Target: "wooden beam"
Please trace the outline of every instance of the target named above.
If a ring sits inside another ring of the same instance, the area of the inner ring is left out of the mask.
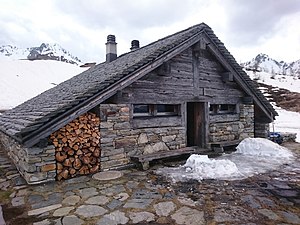
[[[231,82],[235,79],[233,79],[233,74],[230,72],[226,72],[222,73],[221,77],[222,75],[222,81],[225,82]]]

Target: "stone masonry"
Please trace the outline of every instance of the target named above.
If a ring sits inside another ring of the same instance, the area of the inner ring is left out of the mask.
[[[0,141],[5,147],[11,159],[12,159],[18,170],[26,180],[28,184],[36,184],[55,180],[56,172],[55,149],[53,145],[48,146],[44,148],[40,148],[36,147],[28,148],[22,146],[14,140],[6,135],[0,131]]]
[[[269,125],[270,127],[269,123],[265,123],[255,122],[255,137],[267,138],[269,133]]]
[[[145,154],[161,151],[167,151],[186,147],[186,136],[184,127],[158,127],[160,126],[149,128],[132,128],[131,121],[130,105],[122,104],[100,104],[100,130],[101,136],[100,140],[101,148],[101,169],[104,170],[112,167],[116,167],[128,164],[130,161],[130,156]]]
[[[254,137],[254,105],[244,105],[242,104],[239,106],[240,110],[239,114],[234,117],[230,114],[226,114],[222,115],[222,119],[216,120],[212,120],[212,117],[218,116],[220,115],[210,115],[210,119],[214,122],[210,122],[209,127],[209,142],[220,142],[227,141],[242,140],[248,137]]]

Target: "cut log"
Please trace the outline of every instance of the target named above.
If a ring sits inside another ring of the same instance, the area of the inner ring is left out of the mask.
[[[98,148],[93,151],[93,156],[98,158],[100,155],[100,149]]]
[[[64,161],[67,157],[67,156],[64,152],[58,151],[55,156],[56,160],[59,162],[64,162]]]
[[[99,165],[97,165],[93,166],[90,170],[90,173],[95,173],[99,171]]]
[[[73,167],[74,168],[77,170],[79,170],[81,168],[82,164],[81,160],[78,158],[77,158],[74,160]]]
[[[67,153],[69,156],[73,156],[74,154],[74,150],[70,149],[67,151]]]
[[[84,175],[85,174],[89,174],[89,169],[87,165],[82,166],[79,170],[79,174]]]
[[[82,158],[82,162],[85,164],[89,164],[90,162],[90,157],[86,156],[83,156]]]
[[[75,174],[76,174],[76,169],[72,168],[71,169],[70,167],[69,172],[71,176]]]
[[[72,163],[70,159],[68,158],[64,160],[63,165],[67,167],[73,166],[72,165]]]

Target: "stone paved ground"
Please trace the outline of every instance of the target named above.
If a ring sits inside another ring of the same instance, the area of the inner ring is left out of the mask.
[[[6,155],[0,151],[0,199],[6,224],[27,224],[42,225],[55,224],[59,225],[96,224],[103,225],[126,224],[185,224],[189,225],[214,224],[243,224],[247,225],[260,224],[300,224],[300,144],[286,144],[297,153],[299,159],[291,165],[285,165],[279,170],[265,174],[261,174],[254,177],[239,181],[224,181],[206,180],[200,183],[195,181],[173,184],[161,177],[157,177],[151,170],[146,172],[135,170],[126,170],[121,178],[110,181],[101,181],[93,179],[89,176],[76,178],[66,181],[30,186],[26,185],[15,169],[9,162]],[[0,212],[0,224],[3,224],[2,217]]]

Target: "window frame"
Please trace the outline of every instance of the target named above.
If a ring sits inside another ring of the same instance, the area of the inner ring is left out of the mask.
[[[235,114],[239,111],[237,109],[238,105],[236,104],[210,104],[209,113],[211,115],[229,114]],[[224,109],[225,106],[228,109]]]
[[[132,106],[133,118],[142,117],[154,117],[173,116],[180,116],[181,114],[181,110],[180,112],[181,106],[180,104],[133,104]],[[148,107],[148,113],[139,113],[135,112],[135,107],[141,105],[147,105]],[[160,105],[171,106],[173,107],[173,111],[158,111],[158,106]]]

